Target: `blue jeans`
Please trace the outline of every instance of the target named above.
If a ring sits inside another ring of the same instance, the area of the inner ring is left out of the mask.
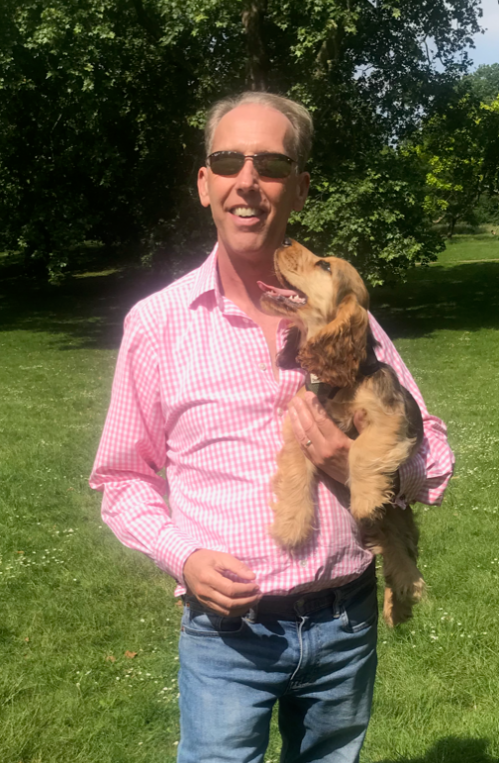
[[[188,598],[183,615],[179,650],[180,656],[179,688],[180,692],[181,735],[177,763],[262,763],[268,743],[272,707],[279,700],[279,726],[283,741],[281,763],[357,763],[369,720],[376,667],[377,604],[374,572],[372,566],[360,578],[338,589],[332,606],[309,614],[300,614],[298,605],[295,619],[278,619],[272,616],[222,617],[203,607],[193,598]]]

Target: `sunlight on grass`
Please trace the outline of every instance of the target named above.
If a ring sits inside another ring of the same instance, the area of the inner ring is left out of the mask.
[[[0,505],[3,520],[0,541],[0,639],[4,653],[0,682],[0,762],[10,763],[174,763],[178,738],[177,689],[177,646],[180,611],[172,595],[173,583],[147,559],[122,547],[100,520],[100,498],[86,486],[109,400],[119,327],[126,308],[138,295],[115,280],[111,291],[74,292],[54,289],[10,307],[0,341],[3,364],[0,370]],[[406,285],[373,294],[373,311],[392,336],[422,390],[430,410],[447,421],[458,466],[442,508],[416,507],[421,530],[421,567],[429,587],[428,600],[417,608],[413,621],[391,633],[380,623],[380,661],[373,716],[362,759],[363,763],[494,763],[499,756],[499,651],[498,647],[499,589],[499,458],[497,391],[499,376],[499,243],[493,236],[458,236],[434,266],[413,272]],[[279,743],[275,722],[266,762],[278,763]],[[116,295],[120,287],[126,295],[122,304]]]

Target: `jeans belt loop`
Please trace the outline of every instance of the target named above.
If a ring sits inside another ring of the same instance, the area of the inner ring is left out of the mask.
[[[250,608],[246,614],[244,616],[247,621],[252,624],[256,623],[257,619],[258,609],[257,610],[258,605],[257,604],[255,608]]]

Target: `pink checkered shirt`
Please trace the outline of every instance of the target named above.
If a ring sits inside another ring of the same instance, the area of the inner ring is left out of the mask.
[[[184,593],[183,566],[190,554],[201,547],[230,553],[245,563],[255,572],[262,593],[278,594],[341,585],[363,573],[373,557],[362,547],[356,525],[348,511],[349,490],[324,476],[317,485],[317,520],[320,532],[297,553],[290,554],[278,547],[267,532],[272,520],[270,479],[276,468],[276,455],[282,446],[281,427],[287,405],[305,381],[302,370],[279,370],[279,383],[274,379],[268,347],[261,329],[221,293],[216,262],[216,248],[201,267],[137,304],[127,316],[112,392],[111,403],[90,483],[93,488],[104,491],[102,510],[104,520],[124,545],[144,552],[178,582],[176,594]],[[376,321],[371,317],[372,332],[380,344],[375,351],[379,359],[390,364],[418,402],[423,413],[425,436],[420,452],[401,469],[400,501],[439,504],[453,468],[453,456],[446,439],[446,427],[440,419],[429,415],[416,384],[395,349]],[[278,349],[282,345],[288,323],[283,319],[278,330]]]

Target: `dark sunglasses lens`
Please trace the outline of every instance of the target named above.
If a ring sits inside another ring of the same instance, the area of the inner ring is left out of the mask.
[[[284,156],[268,154],[255,157],[254,161],[256,169],[261,176],[269,178],[280,179],[287,177],[291,174],[292,168],[292,164]]]
[[[215,174],[231,176],[238,174],[242,168],[244,163],[244,156],[241,154],[221,154],[210,157],[210,167]]]

